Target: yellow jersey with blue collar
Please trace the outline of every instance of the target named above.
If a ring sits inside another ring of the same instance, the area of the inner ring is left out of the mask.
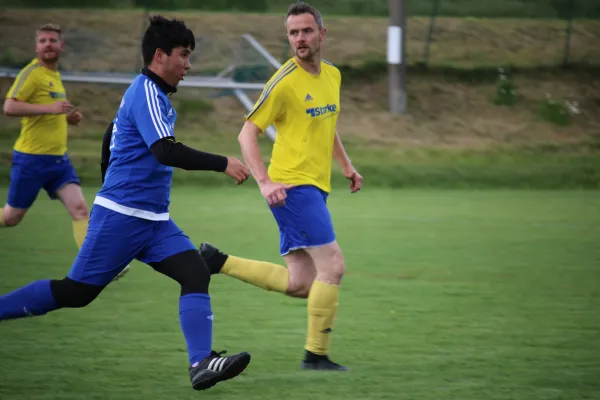
[[[320,75],[313,75],[301,67],[294,58],[290,58],[267,82],[260,97],[250,112],[245,115],[245,119],[254,123],[263,131],[272,124],[278,132],[273,147],[271,160],[268,170],[269,178],[275,182],[297,185],[313,185],[326,192],[331,192],[331,176],[333,149],[340,104],[341,72],[329,62],[322,60]]]
[[[14,150],[27,154],[46,155],[64,155],[67,150],[67,137],[68,127],[66,114],[53,115],[47,114],[43,115],[22,117],[20,134],[14,146]],[[40,64],[38,60],[34,59],[25,67],[21,70],[7,94],[6,97],[33,104],[51,104],[59,100],[66,100],[66,93],[62,82],[60,73],[49,69]]]

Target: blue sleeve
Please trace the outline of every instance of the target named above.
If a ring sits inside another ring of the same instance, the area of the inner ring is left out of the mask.
[[[171,125],[168,119],[168,109],[165,100],[154,83],[147,80],[138,89],[136,95],[136,106],[133,113],[136,127],[141,134],[147,146],[150,147],[158,140],[168,137],[173,137],[174,133]]]

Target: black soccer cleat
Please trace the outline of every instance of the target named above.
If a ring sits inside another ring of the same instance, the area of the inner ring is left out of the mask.
[[[210,388],[219,382],[229,380],[241,374],[250,362],[251,357],[249,353],[245,352],[224,358],[220,355],[225,353],[224,351],[219,353],[213,351],[211,354],[195,366],[190,366],[189,371],[191,381],[193,389],[198,390],[204,390]]]
[[[301,368],[306,370],[329,371],[349,371],[349,368],[336,363],[330,360],[327,355],[318,355],[307,351],[304,359],[301,364]]]
[[[201,244],[199,248],[199,252],[201,256],[207,265],[211,274],[218,274],[225,263],[228,257],[228,255],[220,251],[215,247],[209,243],[206,242]]]

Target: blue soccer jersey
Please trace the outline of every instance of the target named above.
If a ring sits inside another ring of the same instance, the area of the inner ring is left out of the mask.
[[[115,119],[110,147],[111,152],[109,165],[103,186],[94,202],[104,207],[123,214],[150,220],[160,221],[169,220],[169,207],[173,168],[159,163],[149,149],[158,140],[169,137],[174,137],[174,127],[176,119],[176,113],[166,92],[147,75],[141,74],[133,82],[124,95]]]

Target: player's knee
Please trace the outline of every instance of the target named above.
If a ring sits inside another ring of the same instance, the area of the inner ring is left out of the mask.
[[[203,262],[194,266],[194,268],[190,268],[190,270],[183,278],[180,282],[181,288],[181,295],[189,294],[194,293],[208,293],[209,286],[211,277],[210,272]]]
[[[345,272],[345,263],[343,255],[340,249],[332,252],[328,260],[326,273],[330,281],[337,284],[341,281]]]
[[[6,227],[13,227],[19,224],[22,220],[26,212],[26,209],[13,208],[12,206],[8,205],[3,208],[0,208],[0,212],[2,213],[2,218]]]
[[[288,288],[286,294],[291,297],[302,298],[308,298],[309,293],[312,285],[313,280],[307,281],[294,281],[290,280],[288,284]]]
[[[92,285],[75,281],[65,277],[63,280],[51,280],[51,290],[57,306],[59,308],[79,308],[84,307],[91,303],[100,293],[104,287],[100,286]]]
[[[177,282],[181,285],[181,295],[196,293],[208,293],[208,289],[210,281],[210,272],[204,261],[197,250],[193,250],[185,251],[171,256],[160,262],[150,264],[155,270],[169,277]]]
[[[15,214],[7,214],[5,213],[3,217],[4,221],[4,225],[7,227],[12,227],[16,226],[22,221],[23,217],[23,215]]]

